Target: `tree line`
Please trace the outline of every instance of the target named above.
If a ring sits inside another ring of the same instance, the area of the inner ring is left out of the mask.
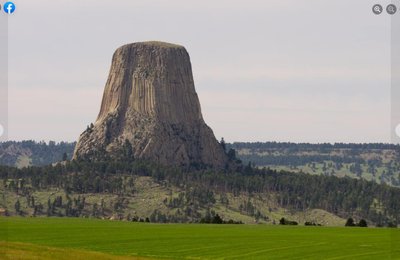
[[[320,143],[316,144],[308,143],[301,143],[279,142],[235,142],[228,145],[235,149],[291,149],[291,151],[310,150],[317,151],[327,149],[351,149],[372,150],[370,149],[379,150],[399,150],[400,146],[396,144],[382,143],[328,143]]]
[[[74,148],[77,143],[59,142],[50,141],[49,143],[43,141],[39,142],[31,140],[27,141],[22,141],[18,142],[14,141],[0,142],[0,165],[15,166],[20,155],[27,155],[31,160],[31,164],[37,166],[41,166],[50,164],[61,161],[65,159],[71,159],[73,154]]]
[[[64,189],[66,193],[108,193],[120,195],[135,192],[129,188],[131,176],[150,176],[156,181],[165,185],[173,185],[184,190],[189,186],[193,189],[186,194],[185,204],[196,202],[201,206],[215,204],[214,194],[231,193],[235,195],[246,194],[250,197],[256,194],[264,194],[275,193],[278,204],[283,207],[299,211],[308,209],[319,208],[345,218],[350,215],[370,220],[375,223],[383,225],[390,222],[398,223],[400,215],[400,189],[362,180],[301,174],[294,174],[289,172],[272,170],[267,168],[261,169],[254,168],[250,165],[242,166],[235,171],[219,171],[213,170],[185,171],[181,169],[161,166],[150,162],[136,160],[132,162],[117,161],[105,162],[94,162],[74,161],[61,165],[18,169],[13,167],[0,166],[0,176],[6,188],[22,195],[29,194],[29,190],[45,190],[53,187]],[[79,209],[78,204],[71,201],[71,212]],[[172,206],[180,202],[167,202]],[[242,210],[252,210],[248,206]]]

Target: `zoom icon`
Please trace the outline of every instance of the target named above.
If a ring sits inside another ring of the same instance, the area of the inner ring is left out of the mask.
[[[393,4],[391,4],[387,6],[387,10],[386,8],[388,14],[393,15],[397,12],[397,6]]]
[[[14,3],[12,2],[6,2],[3,6],[4,13],[5,11],[7,14],[11,14],[14,13],[14,12],[16,8]]]
[[[374,14],[379,15],[383,12],[383,7],[381,5],[377,4],[373,6],[372,10]]]

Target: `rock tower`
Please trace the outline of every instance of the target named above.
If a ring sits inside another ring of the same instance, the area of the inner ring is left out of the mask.
[[[227,162],[227,157],[221,146],[216,139],[211,128],[207,126],[203,119],[199,100],[195,90],[190,58],[185,48],[178,45],[161,42],[142,42],[125,45],[117,49],[114,54],[108,79],[105,88],[99,115],[95,123],[82,133],[74,152],[74,159],[96,160],[103,152],[112,157],[117,156],[123,146],[127,144],[131,145],[133,157],[155,161],[161,164],[187,167],[192,165],[224,168]]]

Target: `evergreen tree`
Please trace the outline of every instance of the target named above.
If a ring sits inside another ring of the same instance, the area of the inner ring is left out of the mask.
[[[221,146],[224,152],[226,153],[226,143],[223,137],[222,136],[220,143]]]
[[[217,214],[213,217],[212,222],[214,224],[222,224],[223,222],[222,218]]]
[[[133,161],[133,150],[132,145],[128,139],[125,139],[125,141],[123,147],[123,160],[129,162]]]
[[[22,213],[21,212],[21,205],[19,200],[17,200],[14,206],[17,213],[18,214]]]
[[[355,225],[353,218],[348,218],[346,222],[345,226],[350,227],[356,226]]]
[[[361,227],[367,227],[368,226],[366,220],[362,219],[359,221],[359,222],[358,226]]]

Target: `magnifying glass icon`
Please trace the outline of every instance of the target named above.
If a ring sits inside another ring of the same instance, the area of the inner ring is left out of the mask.
[[[391,4],[387,6],[387,10],[386,8],[388,14],[392,15],[396,13],[397,11],[397,7],[393,4]]]
[[[381,5],[377,4],[378,5],[374,5],[372,11],[373,9],[373,12],[377,15],[381,14],[383,10],[383,7]]]

